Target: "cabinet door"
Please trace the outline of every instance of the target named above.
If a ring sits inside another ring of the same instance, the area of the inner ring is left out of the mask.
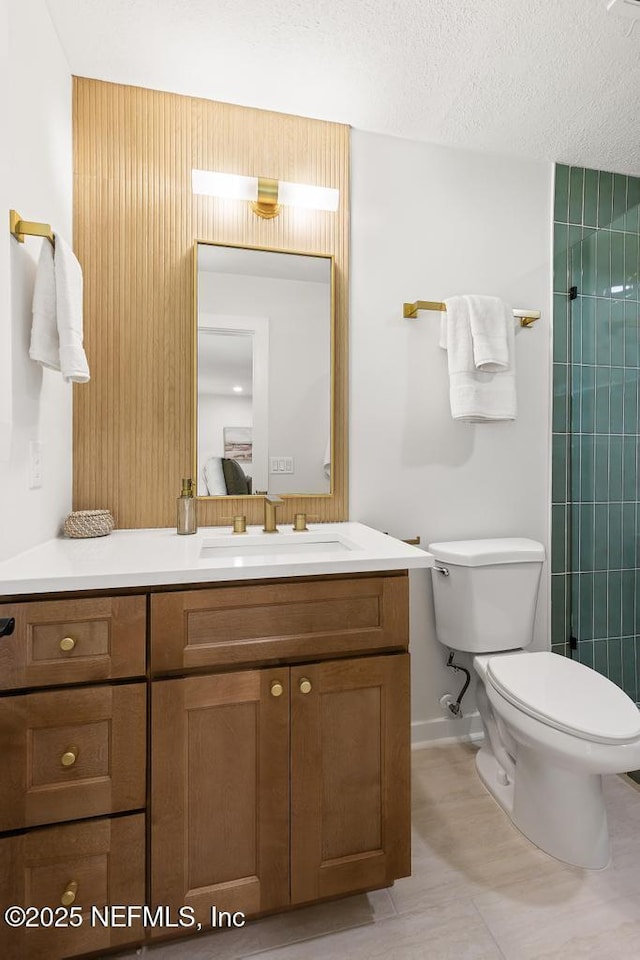
[[[388,885],[394,880],[410,873],[409,654],[392,655],[291,667],[291,903],[300,903]]]
[[[153,682],[152,689],[152,816],[151,889],[154,905],[193,906],[198,922],[209,923],[211,907],[253,915],[289,903],[289,670],[282,668]]]

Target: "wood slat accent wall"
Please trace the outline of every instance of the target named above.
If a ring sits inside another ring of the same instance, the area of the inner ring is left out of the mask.
[[[173,526],[180,478],[192,474],[194,291],[194,240],[207,240],[333,254],[336,262],[336,339],[334,496],[289,498],[278,513],[285,522],[301,509],[324,521],[347,519],[347,360],[349,217],[349,130],[347,126],[83,78],[74,78],[74,246],[85,273],[85,344],[91,371],[91,383],[74,387],[74,509],[109,508],[119,528]],[[191,195],[191,168],[201,168],[340,188],[340,207],[336,213],[285,208],[273,221],[257,218],[246,203]],[[262,522],[262,498],[199,501],[199,525],[219,524],[234,513],[246,513],[250,523]]]

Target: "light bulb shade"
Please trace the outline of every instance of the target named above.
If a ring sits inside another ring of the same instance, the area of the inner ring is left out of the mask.
[[[281,204],[319,210],[337,211],[339,202],[339,189],[280,181],[279,186],[279,200]]]
[[[273,200],[266,204],[263,197],[263,206],[272,206],[271,216],[278,213],[278,204],[318,210],[337,211],[339,203],[339,189],[282,181],[268,180],[264,178],[253,177],[194,169],[192,173],[192,189],[194,194],[201,194],[222,198],[243,200],[260,203],[259,184],[273,186]]]
[[[199,170],[193,169],[192,174],[192,193],[207,195],[221,198],[256,201],[258,193],[258,178],[210,171]]]

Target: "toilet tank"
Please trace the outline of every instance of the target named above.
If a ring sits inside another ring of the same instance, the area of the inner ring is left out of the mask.
[[[431,569],[438,640],[451,649],[478,653],[520,649],[530,644],[532,639],[539,582],[545,554],[543,544],[525,538],[506,538],[432,543],[427,550],[435,556],[435,566]]]

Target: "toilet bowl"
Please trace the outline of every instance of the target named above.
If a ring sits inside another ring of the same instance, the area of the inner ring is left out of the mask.
[[[489,738],[476,757],[477,769],[484,784],[522,832],[541,849],[568,863],[596,869],[606,866],[610,856],[606,814],[602,791],[602,774],[622,772],[640,767],[640,713],[631,699],[620,688],[588,667],[550,652],[523,652],[474,657],[474,666],[487,702],[482,706],[483,722],[492,709],[498,727],[502,726],[502,743],[511,742],[515,764],[506,780]]]
[[[485,736],[475,761],[481,781],[523,834],[544,851],[572,865],[598,869],[606,866],[611,858],[601,775],[640,768],[640,713],[631,699],[614,683],[582,664],[547,651],[528,652],[525,648],[531,642],[539,577],[544,554],[542,545],[522,538],[430,544],[429,549],[437,560],[432,572],[438,639],[451,649],[474,653],[473,666],[478,679],[476,696]]]

